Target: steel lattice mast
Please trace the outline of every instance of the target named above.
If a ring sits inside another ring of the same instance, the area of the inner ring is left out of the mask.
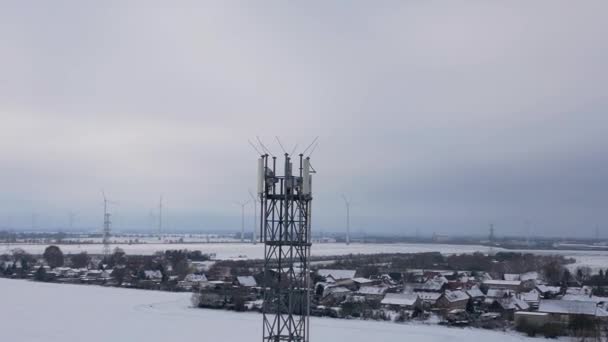
[[[310,158],[300,154],[297,160],[299,164],[294,173],[292,160],[287,152],[285,154],[281,177],[277,173],[277,158],[268,154],[262,155],[258,162],[258,194],[260,198],[260,242],[264,243],[265,255],[264,271],[263,340],[269,342],[290,341],[309,342],[310,286],[309,263],[311,240],[311,173]]]
[[[106,199],[105,193],[102,193],[104,201],[104,215],[103,232],[102,236],[103,248],[103,252],[104,256],[108,256],[110,253],[110,247],[111,227],[111,223],[110,218],[111,214],[108,211],[108,205],[110,201]]]

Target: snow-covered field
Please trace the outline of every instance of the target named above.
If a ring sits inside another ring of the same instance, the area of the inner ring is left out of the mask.
[[[0,292],[2,296],[2,309],[0,313],[1,340],[25,342],[59,342],[82,341],[92,342],[175,341],[213,341],[244,342],[261,340],[261,315],[254,313],[240,313],[190,308],[189,294],[76,285],[41,283],[19,280],[0,279]],[[338,340],[353,342],[384,341],[403,341],[432,342],[449,340],[453,342],[479,340],[503,342],[520,341],[540,341],[527,338],[515,333],[506,333],[475,329],[462,329],[428,325],[313,318],[311,322],[311,342],[332,342]]]
[[[348,245],[336,243],[321,243],[312,245],[312,256],[323,256],[357,254],[398,253],[412,253],[437,251],[445,254],[482,252],[487,253],[501,251],[505,251],[504,249],[473,245],[425,244],[407,244],[403,243],[393,244],[352,244]],[[135,244],[131,245],[125,244],[112,245],[123,249],[129,254],[139,254],[146,255],[153,254],[158,251],[163,251],[169,249],[180,249],[199,250],[205,253],[214,253],[218,259],[263,259],[263,245],[259,244],[254,245],[249,243],[213,243],[171,244],[149,243],[147,244]],[[595,270],[608,268],[608,251],[526,250],[520,252],[529,252],[537,254],[557,254],[576,259],[576,263],[569,266],[572,270],[582,266],[588,266]],[[101,254],[103,246],[99,244],[77,245],[59,245],[65,253],[77,253],[84,251],[94,254]],[[30,253],[42,254],[47,245],[41,244],[14,244],[9,246],[0,247],[0,253],[16,248],[21,248]]]
[[[350,254],[400,253],[409,253],[439,251],[447,254],[458,253],[489,252],[490,248],[485,246],[463,245],[419,244],[354,244],[324,243],[322,244],[313,244],[312,251],[313,256],[345,255]],[[159,251],[170,249],[178,249],[199,250],[205,253],[214,253],[218,259],[231,259],[235,258],[260,259],[264,257],[262,244],[240,243],[205,243],[175,244],[149,243],[145,244],[120,244],[112,245],[112,248],[119,247],[129,254],[149,255]],[[64,253],[77,253],[84,251],[94,254],[102,254],[103,245],[99,244],[68,244],[59,246]],[[9,249],[20,248],[32,254],[42,254],[48,245],[42,244],[12,244]]]

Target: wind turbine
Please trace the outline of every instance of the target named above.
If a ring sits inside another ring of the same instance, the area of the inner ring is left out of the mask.
[[[256,244],[257,240],[258,223],[257,216],[257,205],[259,201],[261,203],[260,199],[255,196],[251,191],[252,190],[248,190],[249,194],[254,205],[254,225],[252,241],[253,244]]]
[[[344,201],[346,209],[346,245],[350,245],[350,205],[351,203],[343,193],[342,195],[341,195]]]
[[[245,207],[248,203],[249,205],[250,200],[248,200],[244,202],[236,202],[234,203],[241,206],[241,238],[240,236],[241,242],[244,242],[244,234],[245,228],[244,230],[245,222]]]

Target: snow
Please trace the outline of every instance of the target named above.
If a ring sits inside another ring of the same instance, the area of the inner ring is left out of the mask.
[[[385,295],[384,299],[382,299],[381,304],[394,305],[407,306],[411,306],[415,304],[418,299],[418,295],[414,293],[389,293]]]
[[[541,312],[551,313],[566,314],[575,314],[592,315],[596,315],[598,309],[596,303],[592,302],[573,301],[561,300],[542,300],[539,307],[538,311]]]
[[[252,276],[238,276],[237,279],[238,283],[242,286],[249,287],[253,287],[257,286],[257,283],[254,277]]]
[[[446,299],[450,302],[455,302],[467,300],[469,299],[469,295],[466,292],[458,290],[456,291],[452,291],[446,290],[444,295]]]
[[[517,280],[485,280],[482,284],[489,287],[498,286],[519,286],[521,285],[521,281]]]
[[[156,342],[189,340],[254,342],[261,340],[261,315],[256,313],[240,313],[190,308],[190,294],[61,284],[39,283],[20,280],[0,279],[0,291],[3,295],[0,322],[10,322],[10,326],[2,327],[2,341],[39,342],[61,342],[72,341],[103,342],[128,342],[137,341]],[[436,342],[448,340],[452,342],[467,342],[476,339],[500,342],[537,341],[515,333],[507,333],[477,329],[463,329],[449,328],[435,325],[409,324],[321,318],[311,318],[311,342],[326,342],[341,340],[354,342],[410,340],[420,342]]]
[[[388,287],[384,286],[362,286],[357,292],[358,294],[365,295],[383,295],[388,289]]]
[[[355,278],[356,270],[345,270],[323,269],[319,269],[317,272],[318,275],[324,278],[332,277],[335,280],[351,279]]]
[[[445,254],[469,254],[477,252],[486,253],[493,253],[504,251],[527,253],[542,255],[562,255],[568,258],[574,258],[576,262],[567,266],[571,271],[575,271],[578,267],[589,267],[596,272],[607,267],[608,263],[608,251],[598,251],[586,250],[582,251],[562,250],[507,250],[500,248],[475,245],[425,244],[397,243],[393,244],[353,243],[349,245],[338,243],[313,243],[311,251],[312,256],[325,256],[357,254],[403,253],[438,252]],[[124,250],[127,254],[148,255],[169,249],[178,249],[199,250],[203,253],[215,254],[217,259],[263,259],[264,255],[263,244],[259,244],[228,242],[220,243],[216,242],[206,243],[155,243],[145,241],[149,243],[137,244],[112,244],[111,248],[118,247]],[[74,254],[86,251],[92,254],[103,254],[103,244],[63,244],[59,246],[64,253]],[[48,244],[11,244],[9,249],[20,248],[32,254],[42,254]],[[11,251],[6,249],[0,253]]]

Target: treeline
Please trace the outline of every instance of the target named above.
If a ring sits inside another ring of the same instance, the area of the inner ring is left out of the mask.
[[[494,274],[514,273],[519,274],[532,271],[553,273],[557,272],[560,276],[564,270],[564,266],[575,261],[562,256],[544,255],[537,255],[529,253],[501,252],[491,255],[480,253],[444,255],[438,252],[429,252],[427,253],[395,254],[361,255],[351,255],[340,259],[331,267],[346,269],[354,269],[361,270],[364,276],[370,273],[389,272],[404,272],[410,269],[443,270],[463,270],[483,272]]]

